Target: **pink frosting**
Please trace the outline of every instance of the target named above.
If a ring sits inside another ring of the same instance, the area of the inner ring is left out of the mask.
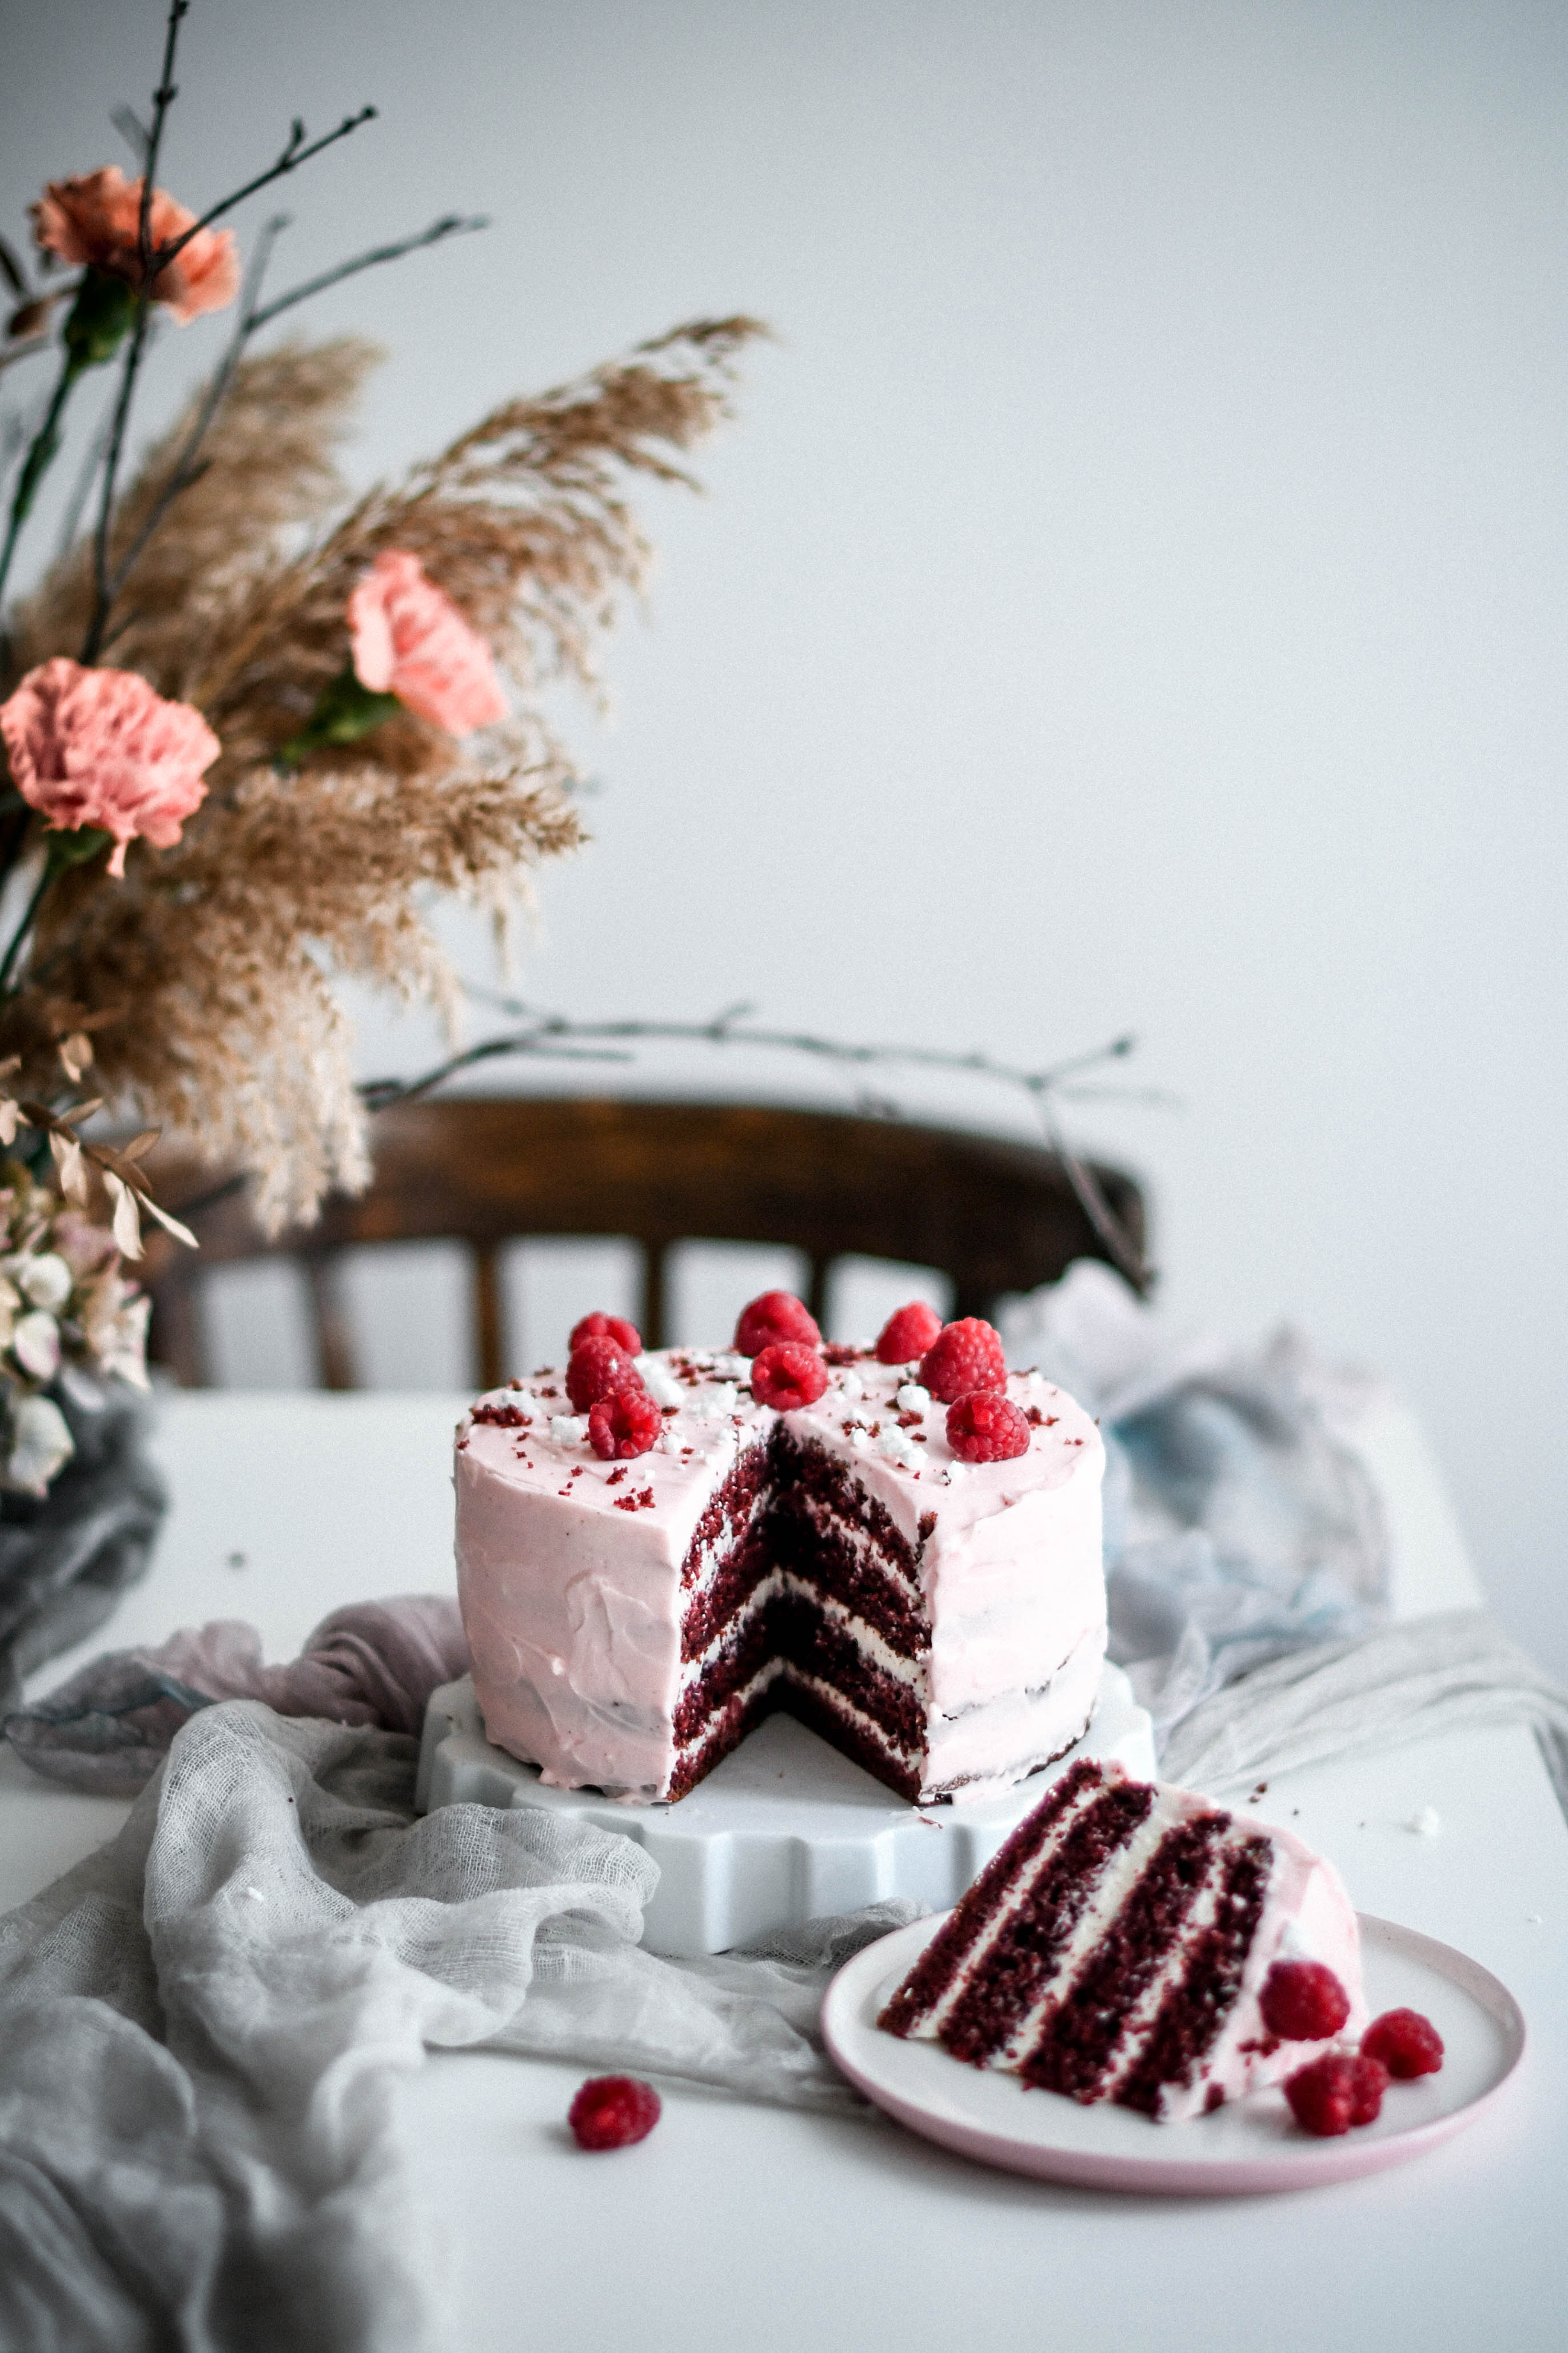
[[[680,1693],[681,1567],[712,1492],[745,1448],[761,1444],[779,1416],[723,1385],[750,1370],[745,1361],[672,1351],[644,1363],[683,1400],[658,1450],[625,1464],[600,1462],[584,1440],[552,1437],[551,1418],[569,1412],[563,1377],[547,1372],[480,1405],[527,1415],[527,1428],[468,1418],[458,1429],[456,1461],[458,1575],[478,1694],[489,1736],[561,1786],[595,1786],[644,1802],[666,1788],[676,1757],[672,1715]],[[931,1782],[963,1781],[965,1798],[1006,1787],[1044,1753],[1041,1728],[1077,1710],[1058,1747],[1077,1736],[1093,1703],[1106,1641],[1100,1506],[1104,1452],[1095,1425],[1072,1400],[1035,1374],[1011,1377],[1009,1395],[1039,1418],[1025,1456],[976,1467],[953,1462],[939,1404],[901,1433],[894,1394],[909,1375],[865,1357],[834,1370],[823,1398],[784,1418],[792,1431],[847,1462],[921,1557],[932,1636],[925,1701]]]

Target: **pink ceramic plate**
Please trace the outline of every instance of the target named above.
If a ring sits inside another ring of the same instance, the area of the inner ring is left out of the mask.
[[[864,1948],[837,1974],[824,2003],[826,2045],[839,2067],[871,2100],[912,2130],[973,2158],[1006,2169],[1104,2189],[1173,2194],[1237,2194],[1303,2188],[1374,2172],[1415,2158],[1471,2124],[1495,2101],[1517,2069],[1525,2047],[1525,2021],[1508,1990],[1480,1965],[1440,1942],[1373,1916],[1360,1915],[1366,1988],[1372,2013],[1407,2005],[1430,2018],[1445,2040],[1445,2065],[1436,2075],[1390,2086],[1378,2123],[1333,2139],[1314,2138],[1297,2128],[1279,2091],[1265,2092],[1187,2124],[1163,2126],[1110,2103],[1086,2106],[1048,2092],[1025,2089],[1015,2076],[970,2068],[931,2043],[902,2041],[876,2028],[878,2011],[942,1923],[923,1919]]]

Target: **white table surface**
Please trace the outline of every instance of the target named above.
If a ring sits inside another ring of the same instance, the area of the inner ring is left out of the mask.
[[[1508,2353],[1568,2346],[1568,1832],[1528,1732],[1501,1730],[1412,1744],[1378,1758],[1279,1777],[1257,1809],[1335,1857],[1359,1905],[1458,1945],[1500,1975],[1524,2007],[1532,2042],[1512,2094],[1473,2130],[1408,2168],[1287,2197],[1197,2202],[1089,2194],[984,2170],[879,2121],[832,2122],[674,2090],[649,2140],[607,2158],[577,2153],[562,2121],[581,2068],[481,2054],[434,2055],[399,2095],[414,2173],[450,2244],[450,2345],[465,2353],[512,2353],[522,2344],[631,2345],[643,2353],[1046,2348],[1051,2353],[1273,2353],[1490,2348]],[[30,1688],[45,1689],[95,1650],[163,1638],[178,1624],[232,1615],[259,1626],[270,1658],[290,1655],[316,1620],[342,1601],[450,1585],[449,1440],[458,1399],[405,1396],[339,1398],[207,1394],[169,1399],[160,1442],[175,1496],[153,1574],[95,1640],[46,1669]],[[1474,1605],[1479,1595],[1417,1428],[1391,1407],[1368,1444],[1395,1498],[1394,1597],[1399,1612]],[[22,1900],[118,1826],[124,1806],[49,1790],[0,1754],[0,1907]],[[1419,1838],[1406,1825],[1426,1805],[1441,1815],[1440,1836]]]

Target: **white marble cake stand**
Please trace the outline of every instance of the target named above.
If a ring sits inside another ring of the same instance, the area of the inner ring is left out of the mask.
[[[1106,1665],[1089,1728],[1065,1757],[1003,1796],[964,1805],[911,1807],[788,1715],[772,1715],[677,1806],[619,1805],[591,1790],[566,1790],[542,1786],[537,1767],[520,1762],[487,1741],[470,1677],[439,1688],[427,1704],[420,1757],[417,1802],[424,1812],[452,1803],[537,1807],[633,1836],[660,1866],[659,1883],[645,1913],[644,1944],[656,1953],[686,1957],[726,1950],[807,1918],[841,1913],[894,1895],[912,1897],[942,1911],[954,1905],[1016,1823],[1039,1800],[1051,1777],[1080,1756],[1118,1761],[1139,1777],[1152,1778],[1155,1769],[1151,1723],[1121,1670]]]

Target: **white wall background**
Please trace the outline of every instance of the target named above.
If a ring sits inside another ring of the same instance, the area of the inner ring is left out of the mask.
[[[1136,1027],[1143,1076],[1180,1095],[1180,1112],[1099,1109],[1079,1131],[1147,1176],[1171,1310],[1252,1332],[1285,1314],[1397,1377],[1425,1415],[1500,1614],[1568,1673],[1563,890],[1567,14],[1512,1],[1183,0],[196,0],[163,178],[195,202],[268,158],[291,111],[321,127],[368,97],[384,118],[293,185],[290,277],[453,207],[490,212],[490,233],[349,288],[308,313],[313,332],[366,331],[391,347],[352,461],[357,478],[401,466],[514,388],[542,386],[695,312],[752,309],[781,339],[749,364],[739,421],[702,458],[710,497],[646,501],[663,559],[650,623],[633,618],[611,653],[619,722],[584,737],[598,779],[592,851],[550,877],[529,990],[579,1013],[702,1014],[743,995],[783,1020],[1043,1060]],[[0,179],[7,234],[43,178],[120,157],[108,109],[152,87],[159,0],[7,0]],[[429,1031],[374,1018],[366,1063],[416,1065]],[[164,341],[166,398],[211,358],[220,326]],[[739,1089],[763,1073],[677,1060],[662,1075]]]

